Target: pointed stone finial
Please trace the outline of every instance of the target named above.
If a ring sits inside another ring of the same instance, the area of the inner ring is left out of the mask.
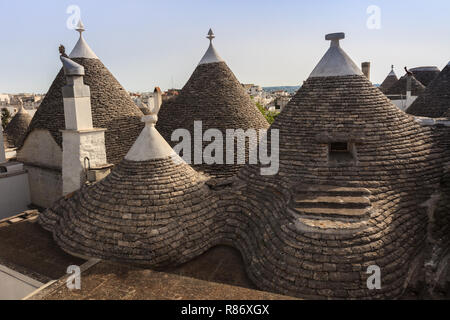
[[[391,71],[394,71],[394,65],[391,65]]]
[[[82,32],[86,31],[85,30],[84,24],[82,22],[81,18],[80,18],[77,25],[75,30],[79,32],[80,34],[81,37]]]
[[[220,56],[219,56],[214,47],[212,43],[212,41],[215,37],[214,33],[213,32],[210,28],[208,34],[206,38],[210,40],[209,48],[199,63],[200,64],[198,65],[224,61],[223,60]]]
[[[71,58],[84,58],[99,59],[86,42],[82,34],[85,30],[84,24],[83,23],[80,18],[75,29],[75,30],[79,32],[79,39],[77,43],[72,51],[69,56]]]
[[[208,34],[206,38],[210,40],[210,43],[212,43],[212,41],[215,37],[215,36],[211,28],[210,27]]]

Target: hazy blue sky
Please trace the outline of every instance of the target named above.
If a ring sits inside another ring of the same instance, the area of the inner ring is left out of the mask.
[[[172,86],[172,77],[175,87],[182,88],[208,46],[207,31],[211,26],[216,34],[215,47],[241,82],[265,85],[297,85],[306,79],[329,45],[324,39],[324,34],[332,32],[345,32],[347,37],[341,45],[358,65],[363,61],[372,61],[372,80],[379,83],[384,79],[393,63],[399,76],[404,66],[436,65],[442,69],[450,59],[450,0],[317,0],[313,1],[291,0],[166,0],[162,1],[144,0],[115,1],[55,0],[0,0],[0,41],[0,92],[46,92],[59,69],[58,46],[62,42],[70,53],[78,38],[77,33],[65,26],[70,15],[65,12],[69,5],[78,5],[81,9],[81,17],[86,27],[85,38],[93,50],[127,90],[146,91],[159,84],[164,90]],[[369,29],[366,24],[369,16],[366,11],[371,4],[381,8],[381,29]]]

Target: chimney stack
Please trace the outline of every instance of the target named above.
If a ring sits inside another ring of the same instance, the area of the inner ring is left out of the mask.
[[[62,88],[66,129],[61,131],[63,136],[63,162],[62,166],[63,186],[63,195],[69,194],[79,189],[87,180],[91,181],[88,169],[98,168],[102,170],[109,167],[107,164],[104,133],[106,129],[93,128],[90,93],[90,88],[83,83],[84,71],[84,67],[64,56],[60,56],[66,78],[67,85]]]
[[[364,62],[360,65],[362,66],[362,71],[365,76],[370,80],[370,62]]]
[[[0,164],[4,163],[6,162],[6,158],[4,142],[3,129],[2,125],[0,123]],[[1,120],[1,115],[0,118]]]

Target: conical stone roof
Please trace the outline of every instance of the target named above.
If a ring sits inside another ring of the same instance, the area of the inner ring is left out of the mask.
[[[53,233],[55,240],[62,249],[74,255],[87,258],[92,257],[154,267],[172,266],[180,264],[204,252],[212,244],[211,230],[205,227],[212,224],[214,201],[202,175],[196,172],[179,157],[160,135],[154,127],[156,119],[155,114],[142,118],[147,124],[125,158],[118,164],[106,178],[91,186],[85,186],[70,197],[64,198],[40,215],[39,221],[42,226]]]
[[[426,87],[439,75],[440,71],[436,66],[423,66],[425,67],[420,67],[412,68],[408,71],[411,71],[416,79],[420,82]]]
[[[414,102],[406,111],[408,113],[417,116],[422,116],[435,118],[444,117],[450,117],[450,64],[448,64],[438,76]]]
[[[247,165],[238,173],[235,194],[238,203],[226,209],[230,220],[250,219],[251,223],[236,223],[229,227],[231,233],[239,235],[236,246],[243,249],[249,277],[262,289],[308,298],[383,298],[400,296],[425,240],[427,214],[420,204],[426,201],[442,174],[442,150],[435,147],[428,129],[424,129],[409,116],[400,110],[365,77],[357,72],[343,76],[331,68],[324,68],[322,74],[310,76],[271,126],[267,136],[279,129],[279,170],[275,176],[261,176],[262,165]],[[381,290],[368,290],[367,285],[367,268],[375,263],[384,273]],[[346,154],[340,152],[343,143]]]
[[[398,81],[398,78],[395,73],[392,65],[392,69],[391,71],[380,86],[379,89],[384,93]]]
[[[173,146],[179,142],[171,142],[171,135],[176,129],[183,128],[189,130],[193,142],[194,138],[194,121],[202,121],[202,128],[203,132],[211,128],[218,129],[225,135],[226,129],[241,129],[246,130],[251,128],[255,129],[268,128],[268,123],[225,62],[219,57],[211,42],[208,50],[186,84],[181,91],[178,97],[172,100],[164,102],[159,113],[160,120],[158,122],[157,127],[165,139]],[[217,164],[211,165],[194,165],[195,169],[216,177],[228,177],[234,175],[242,165],[221,165]],[[211,142],[204,142],[204,147]]]
[[[20,142],[23,138],[26,133],[32,119],[32,118],[29,114],[23,107],[22,101],[19,101],[20,105],[19,110],[7,126],[4,133],[6,138],[7,143],[9,147],[13,148],[19,145]]]
[[[407,79],[408,75],[403,75],[400,79],[384,92],[387,95],[401,95],[406,96],[407,88]],[[411,75],[411,92],[412,96],[418,96],[424,92],[426,87],[413,76],[415,75]]]
[[[117,164],[125,155],[139,134],[143,127],[140,119],[143,115],[139,108],[135,105],[130,96],[110,72],[88,47],[80,32],[80,39],[70,55],[71,59],[85,68],[84,83],[90,87],[93,125],[98,128],[106,128],[105,139],[107,159],[109,163]],[[66,85],[66,80],[62,68],[56,77],[32,120],[25,138],[35,129],[48,129],[58,145],[62,147],[62,135],[60,131],[65,129],[64,110],[62,92],[62,87]],[[20,148],[24,142],[24,138],[19,145]]]

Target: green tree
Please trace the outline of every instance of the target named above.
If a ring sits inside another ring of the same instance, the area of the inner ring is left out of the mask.
[[[256,105],[260,111],[269,123],[270,124],[272,124],[275,120],[276,116],[277,118],[278,113],[276,112],[266,110],[261,104],[260,102],[256,102]]]
[[[11,114],[8,109],[4,108],[2,109],[1,110],[1,121],[3,129],[5,129],[8,124],[11,120],[12,119]]]

